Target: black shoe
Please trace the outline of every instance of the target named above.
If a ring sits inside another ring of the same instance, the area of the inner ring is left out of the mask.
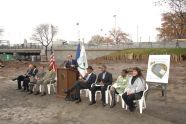
[[[33,91],[31,91],[28,93],[29,95],[33,93]]]
[[[64,93],[69,94],[70,92],[70,90],[68,89],[64,91]]]
[[[97,102],[93,101],[88,104],[91,105],[92,105],[96,103]]]
[[[81,102],[81,99],[78,99],[75,103],[77,104]]]
[[[45,96],[47,94],[45,92],[41,94],[41,96]]]
[[[135,108],[136,107],[129,107],[129,111],[132,112],[134,112]]]
[[[21,92],[25,92],[27,90],[24,89],[22,90],[21,91]]]
[[[105,107],[106,105],[106,103],[104,102],[102,102],[102,106]]]
[[[41,93],[37,92],[35,93],[33,94],[35,95],[39,95]]]
[[[116,104],[114,103],[112,103],[110,107],[111,108],[115,107]]]
[[[12,81],[18,80],[17,79],[17,78],[13,78]]]

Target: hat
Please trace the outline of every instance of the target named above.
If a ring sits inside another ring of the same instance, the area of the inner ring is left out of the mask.
[[[92,66],[88,66],[87,70],[88,69],[89,69],[93,70]]]

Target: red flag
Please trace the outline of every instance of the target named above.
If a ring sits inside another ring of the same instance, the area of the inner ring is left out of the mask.
[[[55,71],[57,70],[56,65],[54,53],[52,53],[50,57],[50,65],[48,66],[52,67],[52,70]]]

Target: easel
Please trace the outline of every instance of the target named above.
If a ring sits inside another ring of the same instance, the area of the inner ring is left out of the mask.
[[[161,93],[164,98],[165,96],[165,103],[167,100],[167,90],[169,74],[170,62],[170,55],[149,55],[148,66],[147,74],[146,78],[146,82],[147,81],[149,85],[149,89],[155,88],[160,86],[161,88]],[[154,65],[160,65],[158,66],[157,66],[153,68]],[[166,76],[166,77],[163,76],[167,75]]]
[[[159,87],[160,85],[161,89],[161,92],[163,97],[165,97],[165,103],[167,100],[167,91],[168,83],[161,83],[151,82],[147,82],[149,85],[149,90],[153,88]],[[148,95],[149,91],[148,91],[147,95]],[[146,96],[146,97],[147,97],[148,96]]]

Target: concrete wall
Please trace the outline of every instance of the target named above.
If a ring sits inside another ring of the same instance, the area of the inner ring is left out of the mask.
[[[66,57],[69,53],[73,55],[73,58],[75,58],[76,54],[76,50],[70,49],[72,50],[64,50],[60,49],[62,50],[57,49],[59,50],[54,50],[54,52],[57,64],[62,64],[64,61],[65,59],[66,61]],[[110,54],[110,53],[118,51],[119,50],[92,50],[88,49],[87,51],[86,49],[87,59],[95,59],[95,58]]]

